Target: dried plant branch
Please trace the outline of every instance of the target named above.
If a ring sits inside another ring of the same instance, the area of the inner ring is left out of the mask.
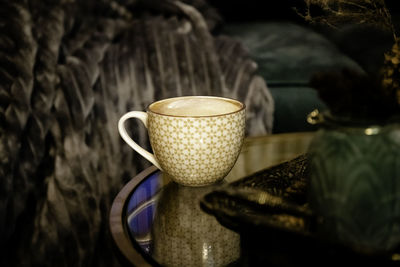
[[[342,25],[347,23],[366,24],[373,25],[393,32],[394,37],[396,36],[395,29],[392,22],[391,15],[384,0],[304,0],[305,8],[303,12],[300,11],[296,8],[294,8],[297,14],[303,18],[308,22],[315,24],[325,24],[333,28],[338,28]],[[323,14],[316,15],[312,14],[311,9],[316,7],[321,10]]]
[[[355,73],[350,70],[334,73],[318,73],[311,82],[317,89],[321,98],[329,106],[331,110],[339,114],[345,114],[357,117],[380,117],[400,114],[400,39],[397,34],[393,23],[391,14],[384,0],[304,0],[304,8],[302,12],[295,8],[298,15],[311,24],[323,24],[333,28],[339,28],[343,25],[352,24],[366,25],[381,29],[392,33],[393,43],[391,50],[384,53],[382,60],[382,65],[379,72],[362,75]],[[370,106],[374,104],[382,114],[370,114]]]
[[[395,98],[397,103],[400,105],[400,39],[395,37],[395,42],[391,50],[385,53],[384,58],[384,65],[382,68],[382,87],[386,95],[391,96]]]

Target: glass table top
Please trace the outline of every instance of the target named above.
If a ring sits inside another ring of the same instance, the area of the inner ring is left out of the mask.
[[[151,263],[166,266],[232,266],[240,257],[240,238],[239,234],[221,225],[215,217],[202,211],[199,204],[202,197],[217,186],[237,180],[260,170],[293,158],[305,152],[312,137],[312,133],[298,133],[296,134],[284,134],[246,139],[240,155],[234,167],[230,173],[220,184],[201,187],[190,187],[182,186],[174,182],[165,174],[154,168],[139,180],[126,199],[122,218],[133,245],[146,259],[150,259]]]
[[[200,209],[199,203],[202,196],[212,190],[213,186],[201,187],[186,187],[173,182],[160,171],[155,171],[139,185],[130,197],[127,208],[127,223],[130,234],[133,239],[142,249],[163,266],[226,266],[239,258],[240,252],[240,238],[238,234],[220,225],[214,217],[204,212]]]

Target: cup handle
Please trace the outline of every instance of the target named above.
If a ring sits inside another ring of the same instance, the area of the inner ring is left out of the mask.
[[[131,139],[126,130],[124,126],[125,121],[131,118],[136,118],[140,120],[145,126],[147,130],[147,128],[148,116],[146,112],[138,111],[131,111],[122,116],[119,120],[118,125],[118,129],[120,134],[122,138],[128,145],[142,156],[149,161],[159,169],[162,170],[154,155],[141,147],[134,141]]]

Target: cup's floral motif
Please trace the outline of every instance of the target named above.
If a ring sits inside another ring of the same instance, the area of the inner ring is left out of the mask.
[[[148,126],[151,144],[156,158],[165,172],[172,176],[175,181],[181,184],[193,186],[199,186],[213,183],[224,178],[232,168],[238,157],[240,152],[244,137],[245,123],[245,110],[223,115],[199,117],[178,117],[158,114],[148,111]]]

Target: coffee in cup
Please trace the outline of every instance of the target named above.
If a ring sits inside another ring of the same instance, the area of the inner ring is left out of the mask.
[[[211,184],[221,180],[229,173],[238,158],[243,142],[245,131],[245,105],[239,101],[227,98],[210,96],[187,96],[164,99],[148,105],[147,112],[135,111],[128,112],[119,119],[118,128],[122,138],[136,151],[160,169],[170,175],[175,182],[190,186],[201,186]],[[154,155],[150,153],[138,145],[129,137],[123,124],[129,118],[139,118],[147,128]]]

